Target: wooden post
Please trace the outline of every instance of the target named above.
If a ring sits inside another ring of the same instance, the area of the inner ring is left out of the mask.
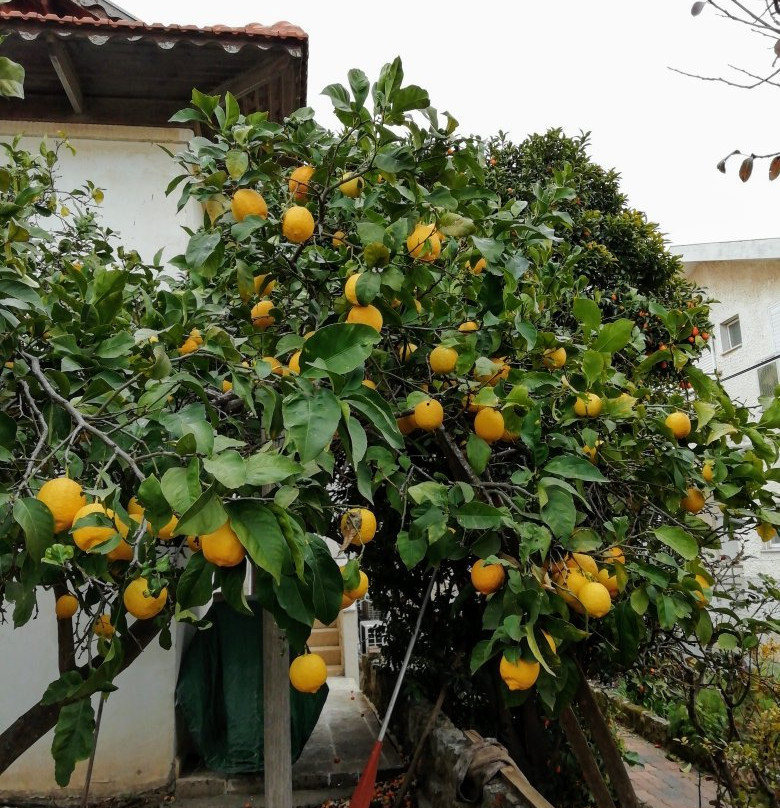
[[[289,653],[286,637],[269,611],[263,610],[263,667],[264,689],[264,783],[265,805],[275,808],[292,808],[292,777],[289,679]]]

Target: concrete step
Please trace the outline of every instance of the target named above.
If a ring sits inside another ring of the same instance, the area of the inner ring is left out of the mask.
[[[328,677],[332,677],[336,676],[339,677],[343,676],[344,671],[343,666],[339,664],[340,665],[327,665],[327,673]]]
[[[313,650],[318,647],[339,645],[340,641],[340,636],[338,627],[329,627],[325,628],[314,628],[308,641],[308,645]]]
[[[324,624],[318,620],[315,620],[313,627],[314,630],[326,628],[338,628],[338,617],[334,622],[328,625]]]
[[[341,649],[339,645],[328,645],[318,646],[310,645],[311,650],[321,656],[327,665],[341,665],[342,663]]]

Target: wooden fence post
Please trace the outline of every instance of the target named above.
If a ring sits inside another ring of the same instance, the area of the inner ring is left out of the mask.
[[[278,626],[271,612],[263,609],[263,670],[264,692],[264,781],[265,805],[275,808],[292,808],[292,776],[289,675],[289,651],[285,634]]]

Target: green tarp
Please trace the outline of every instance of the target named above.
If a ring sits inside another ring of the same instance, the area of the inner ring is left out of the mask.
[[[262,610],[256,603],[252,605],[255,615],[251,617],[237,612],[224,603],[214,603],[207,614],[211,627],[196,633],[183,656],[176,691],[176,706],[197,751],[208,769],[225,774],[245,774],[263,772],[263,722]],[[297,760],[316,724],[327,697],[328,689],[325,684],[315,695],[304,694],[290,688],[291,711],[292,759]]]

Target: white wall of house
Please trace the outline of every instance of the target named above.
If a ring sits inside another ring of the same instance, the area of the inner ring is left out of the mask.
[[[120,243],[138,251],[148,262],[162,246],[164,260],[185,251],[187,238],[182,226],[198,227],[202,215],[195,203],[176,214],[177,195],[168,198],[163,194],[170,179],[179,173],[176,164],[157,144],[176,152],[193,133],[175,129],[73,125],[66,133],[77,154],[63,150],[58,187],[69,190],[91,180],[106,192],[102,206],[102,220],[122,237]],[[174,693],[181,643],[169,652],[154,644],[116,680],[120,690],[111,695],[105,706],[92,781],[94,797],[159,786],[169,781],[175,757]],[[40,615],[23,629],[15,632],[8,623],[0,626],[0,719],[0,731],[41,698],[47,684],[58,678],[56,625],[53,593],[44,591],[39,600]],[[0,777],[0,802],[16,796],[62,794],[54,779],[54,769],[50,751],[52,736],[50,732]],[[53,142],[63,126],[55,124],[0,122],[0,139],[8,140],[17,133],[26,134],[21,146],[35,150],[44,134]],[[83,785],[85,765],[81,764],[73,775],[71,792],[79,793]]]
[[[119,234],[122,244],[139,252],[144,260],[150,261],[159,248],[164,248],[163,261],[185,251],[188,238],[182,227],[198,227],[203,218],[197,205],[192,204],[176,215],[178,192],[166,198],[165,190],[170,180],[181,172],[175,162],[161,149],[161,145],[174,152],[181,149],[192,135],[189,130],[123,126],[70,125],[64,130],[61,124],[52,123],[0,121],[0,140],[7,141],[16,134],[25,134],[20,146],[36,152],[43,135],[52,145],[63,131],[76,152],[73,156],[66,148],[60,151],[58,188],[68,190],[82,186],[87,179],[104,190],[105,198],[100,207],[102,221]]]
[[[682,258],[688,278],[706,291],[714,301],[711,306],[711,319],[714,325],[713,345],[715,366],[730,397],[755,409],[755,418],[760,417],[759,397],[761,393],[757,366],[780,354],[780,238],[763,240],[686,245],[671,248]],[[765,544],[751,529],[746,538],[749,555],[743,565],[744,574],[751,579],[763,572],[780,579],[780,540]],[[735,317],[739,319],[741,345],[731,346],[728,340],[735,330],[727,326]]]

